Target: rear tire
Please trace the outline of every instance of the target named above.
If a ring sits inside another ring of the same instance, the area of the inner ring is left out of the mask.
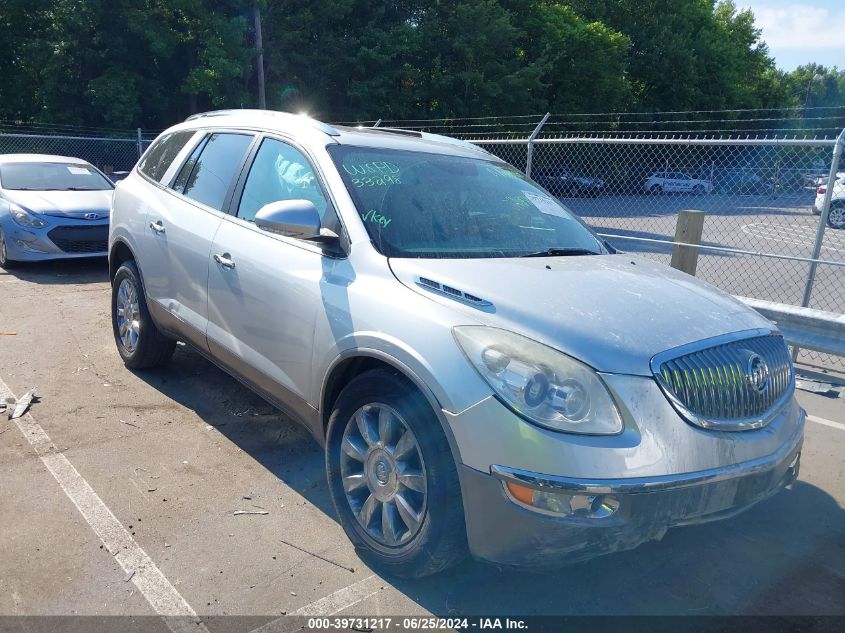
[[[700,185],[695,185],[693,188],[693,193],[696,195],[704,195],[705,191],[706,191],[704,186],[699,184]]]
[[[396,577],[417,578],[437,573],[455,565],[467,556],[466,532],[458,473],[449,444],[438,419],[421,393],[398,372],[378,368],[356,377],[343,389],[332,410],[327,430],[326,461],[328,483],[340,523],[364,562]]]
[[[17,264],[17,262],[8,258],[7,254],[5,238],[4,234],[2,230],[0,230],[0,267],[7,269],[15,267]]]
[[[845,204],[838,204],[835,206],[831,206],[828,217],[828,224],[831,228],[838,229],[845,229]]]
[[[144,369],[162,366],[168,363],[175,349],[176,341],[162,334],[158,329],[152,319],[147,306],[141,278],[135,262],[130,260],[123,263],[118,270],[112,283],[112,292],[111,305],[113,332],[118,350],[126,367],[133,369]]]
[[[653,185],[648,189],[648,193],[652,195],[658,195],[662,193],[663,189],[661,185]]]

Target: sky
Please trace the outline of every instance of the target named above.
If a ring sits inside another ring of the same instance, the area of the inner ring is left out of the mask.
[[[788,72],[800,65],[816,62],[829,67],[836,66],[845,70],[845,0],[734,0],[738,8],[751,8],[755,16],[757,27],[762,29],[762,37],[766,42],[778,66]]]

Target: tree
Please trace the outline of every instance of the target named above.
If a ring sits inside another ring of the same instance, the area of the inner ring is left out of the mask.
[[[543,86],[544,109],[556,112],[605,112],[624,107],[629,98],[629,84],[626,78],[626,62],[631,41],[628,37],[597,21],[590,21],[580,16],[570,6],[552,2],[536,2],[530,6],[525,19],[524,36],[528,56],[543,68],[540,80]]]
[[[771,86],[774,63],[754,24],[753,14],[749,10],[739,11],[731,0],[717,3],[712,0],[580,0],[573,3],[579,11],[627,35],[632,43],[627,68],[631,89],[630,109],[671,111],[762,107],[768,105],[767,100],[781,97]]]
[[[595,109],[597,103],[622,104],[626,90],[624,71],[627,38],[598,23],[589,23],[563,4],[538,1],[462,0],[448,2],[439,0],[372,3],[346,0],[327,7],[305,1],[284,2],[284,12],[271,2],[265,17],[269,83],[281,104],[355,119],[480,116],[558,108]]]
[[[45,11],[49,4],[48,0],[0,0],[0,84],[0,119],[19,120],[30,121],[37,111],[37,106],[34,102],[32,87],[36,85],[39,67],[43,59],[43,52],[39,34],[45,27]]]
[[[23,0],[0,0],[0,118],[91,126],[161,128],[201,109],[256,106],[254,7],[262,10],[268,107],[307,112],[327,119],[440,118],[555,112],[660,111],[740,109],[765,107],[842,105],[843,72],[810,65],[787,75],[775,67],[750,11],[738,9],[732,0],[387,0],[332,0]]]
[[[27,118],[80,125],[103,125],[122,128],[140,125],[155,127],[167,124],[201,107],[248,102],[244,83],[252,52],[245,39],[247,28],[245,2],[239,0],[217,1],[213,10],[203,0],[52,0],[26,6],[26,18],[38,26],[14,38],[22,52],[15,62],[21,70],[9,74],[19,81],[16,94],[39,106],[29,110]],[[21,85],[25,79],[31,84],[29,89]],[[18,14],[4,11],[3,15],[14,17]]]

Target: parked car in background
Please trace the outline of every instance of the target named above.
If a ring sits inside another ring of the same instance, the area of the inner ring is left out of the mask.
[[[644,182],[644,191],[649,194],[670,193],[693,193],[697,195],[702,195],[713,191],[713,185],[710,180],[700,179],[695,179],[682,172],[676,172],[668,171],[653,174]]]
[[[739,194],[755,194],[770,193],[773,189],[773,182],[764,178],[758,173],[750,168],[731,168],[723,169],[721,168],[714,171],[713,180],[715,189],[721,192]]]
[[[830,209],[828,217],[828,225],[833,228],[838,229],[845,229],[845,174],[840,173],[838,179],[834,181],[833,190],[831,196]],[[821,185],[816,192],[816,196],[813,207],[813,211],[816,215],[820,215],[822,211],[825,196],[829,185]]]
[[[663,536],[668,528],[732,516],[788,486],[798,475],[805,414],[794,398],[794,373],[786,343],[773,324],[734,298],[673,268],[615,252],[561,203],[502,160],[466,142],[416,131],[330,126],[298,115],[238,109],[194,116],[156,138],[131,175],[116,186],[109,239],[113,334],[119,355],[130,369],[165,365],[180,338],[304,425],[325,449],[327,481],[339,522],[365,562],[396,576],[417,577],[447,569],[467,555],[532,569],[628,549]]]
[[[107,255],[107,244],[111,198],[114,185],[103,173],[86,161],[73,157],[29,154],[0,154],[0,267],[11,267],[17,262]]]
[[[602,179],[578,174],[566,167],[541,167],[532,173],[532,179],[554,195],[559,196],[596,196],[601,194],[606,184]]]
[[[822,173],[811,173],[803,175],[801,178],[802,187],[807,191],[816,191],[818,188],[827,184],[829,177],[829,172],[824,172]]]

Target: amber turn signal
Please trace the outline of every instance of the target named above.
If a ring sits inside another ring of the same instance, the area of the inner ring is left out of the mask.
[[[506,484],[508,490],[513,497],[519,501],[527,505],[533,505],[533,496],[534,490],[516,483],[508,481]]]

